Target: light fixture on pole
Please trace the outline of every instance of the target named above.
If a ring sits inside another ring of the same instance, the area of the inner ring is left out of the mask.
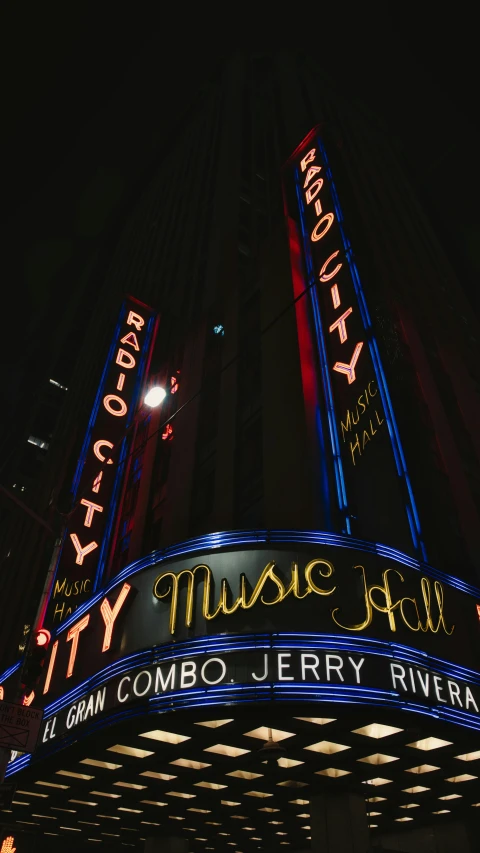
[[[156,408],[162,403],[166,396],[166,392],[164,388],[159,386],[153,386],[149,390],[145,396],[143,401],[145,405],[151,408]]]

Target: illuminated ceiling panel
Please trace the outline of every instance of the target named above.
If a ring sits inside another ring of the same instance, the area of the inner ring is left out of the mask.
[[[167,796],[173,796],[181,798],[192,799],[190,798],[195,798],[196,795],[182,792],[170,791],[165,792],[166,797]]]
[[[151,771],[144,771],[138,775],[156,779],[164,781],[170,781],[177,778],[177,776],[169,774],[159,772]]]
[[[264,726],[261,726],[253,730],[243,733],[248,737],[256,738],[266,742],[271,738],[275,743],[291,737],[295,736],[295,733],[288,732],[273,728],[268,728]]]
[[[80,761],[79,763],[93,766],[109,770],[114,770],[121,769],[122,765],[94,759],[87,758]]]
[[[121,795],[120,794],[105,792],[98,791],[94,790],[95,791],[90,791],[91,794],[98,796],[102,796],[108,798],[112,798],[116,799],[121,797]]]
[[[402,789],[403,792],[411,794],[421,793],[427,791],[432,790],[428,787],[420,786],[414,786],[406,789]]]
[[[478,751],[475,751],[456,756],[455,757],[460,760],[467,761],[475,760],[480,759],[480,750],[476,750]]]
[[[325,776],[332,778],[339,778],[346,775],[350,775],[351,771],[335,768],[326,768],[320,771],[316,771],[316,775],[320,775]]]
[[[175,765],[183,767],[190,769],[199,770],[207,768],[212,766],[211,764],[190,759],[179,758],[168,763]]]
[[[373,723],[368,725],[351,731],[354,733],[376,739],[384,738],[403,731],[403,729],[394,727],[388,725]]]
[[[437,749],[442,747],[447,746],[452,744],[452,742],[444,740],[434,737],[427,737],[420,740],[407,744],[407,746],[418,749],[426,751]]]
[[[347,745],[341,744],[324,740],[304,747],[305,750],[308,750],[329,755],[337,753],[351,748]]]
[[[166,743],[177,744],[190,740],[189,736],[178,734],[157,729],[142,733],[138,736],[150,739]],[[152,753],[147,753],[151,755]]]
[[[55,771],[57,775],[60,775],[89,781],[95,778],[94,776],[90,775],[76,773],[71,771],[60,770]]]
[[[223,744],[216,744],[216,745],[203,749],[205,751],[236,758],[241,755],[244,755],[250,752],[250,750],[242,748],[227,745]]]
[[[250,771],[240,770],[236,770],[228,773],[225,775],[247,780],[251,780],[255,778],[259,778],[264,775]]]
[[[150,756],[154,754],[152,751],[148,751],[143,749],[117,744],[108,748],[108,750],[117,753],[122,754],[133,757],[142,759]]]
[[[417,774],[427,773],[436,771],[440,769],[440,767],[432,765],[426,764],[421,765],[406,769],[405,773],[406,772]]]
[[[459,783],[476,779],[479,777],[469,774],[462,774],[458,775],[448,778],[446,778],[445,781],[453,783]]]

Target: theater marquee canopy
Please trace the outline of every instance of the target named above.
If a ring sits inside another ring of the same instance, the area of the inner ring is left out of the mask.
[[[308,837],[307,801],[316,785],[357,786],[370,795],[376,826],[400,819],[409,803],[416,803],[416,820],[471,807],[476,800],[473,769],[480,754],[480,677],[478,659],[477,589],[387,547],[341,536],[303,531],[249,531],[210,535],[154,554],[130,566],[60,625],[52,641],[45,679],[33,703],[44,705],[44,721],[36,753],[13,760],[7,772],[25,793],[17,794],[12,808],[17,819],[25,804],[34,805],[32,824],[61,817],[60,832],[117,833],[111,822],[120,819],[119,837],[138,831],[143,838],[150,827],[180,824],[199,837],[226,844],[230,837],[264,838],[270,832],[278,845],[298,828]],[[270,729],[286,750],[278,765],[263,765],[258,752]]]

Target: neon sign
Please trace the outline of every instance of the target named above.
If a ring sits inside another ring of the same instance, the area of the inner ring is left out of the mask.
[[[53,625],[67,618],[85,598],[93,592],[100,582],[109,552],[111,530],[117,505],[120,482],[124,475],[128,436],[128,429],[132,422],[147,361],[153,340],[155,317],[153,310],[128,296],[123,305],[101,379],[72,488],[74,509],[70,517],[63,547],[57,566],[55,580],[47,612],[47,624]],[[78,641],[77,637],[72,639],[72,651]]]
[[[261,635],[272,643],[262,647],[251,637],[247,637],[242,650],[238,650],[238,637],[226,638],[221,650],[196,649],[193,644],[187,644],[180,658],[157,649],[156,660],[143,665],[132,662],[121,670],[107,673],[104,682],[73,697],[68,697],[47,712],[38,746],[40,754],[44,745],[62,747],[62,739],[78,727],[90,723],[98,730],[98,716],[113,716],[117,723],[123,706],[131,715],[131,704],[143,702],[168,704],[169,709],[182,706],[182,693],[189,708],[196,700],[205,707],[209,702],[208,689],[217,688],[209,700],[217,704],[232,701],[259,701],[259,694],[252,694],[252,688],[264,687],[270,691],[269,698],[289,700],[288,689],[291,685],[293,699],[308,698],[312,701],[380,704],[406,708],[467,725],[478,730],[480,726],[480,685],[410,660],[405,647],[406,659],[393,658],[391,651],[379,653],[369,649],[353,650],[321,634],[285,635]]]
[[[213,573],[207,564],[199,564],[190,569],[184,569],[179,572],[169,571],[161,573],[156,579],[153,588],[153,594],[159,600],[170,599],[169,633],[175,634],[179,605],[179,584],[183,575],[188,583],[185,608],[185,626],[189,628],[193,625],[194,602],[196,597],[196,583],[203,582],[202,617],[209,622],[220,614],[231,615],[239,609],[248,610],[258,602],[268,606],[280,604],[290,596],[302,600],[312,593],[321,596],[331,596],[338,588],[333,582],[334,566],[329,560],[315,559],[308,562],[301,577],[297,563],[292,563],[290,577],[286,584],[274,560],[267,563],[252,591],[248,593],[245,575],[241,575],[239,581],[240,593],[234,601],[228,602],[228,583],[224,577],[221,582],[219,603],[212,609]],[[337,617],[339,606],[331,610],[331,617],[336,625],[345,630],[362,631],[371,626],[374,610],[386,614],[390,631],[396,632],[398,618],[408,630],[437,633],[441,627],[447,635],[453,634],[454,626],[447,627],[444,614],[444,588],[438,580],[433,582],[434,606],[430,580],[423,576],[420,581],[421,602],[424,612],[421,619],[419,603],[415,597],[405,596],[394,598],[390,577],[395,574],[403,585],[405,577],[396,568],[382,571],[382,584],[368,584],[365,567],[359,565],[354,567],[362,572],[365,618],[357,624],[343,625]],[[324,581],[331,578],[331,582],[325,589]],[[383,597],[383,601],[378,601],[378,593]]]
[[[423,570],[415,571],[405,561],[402,565],[386,557],[369,555],[356,549],[322,546],[321,550],[306,547],[278,550],[270,546],[248,551],[204,552],[193,557],[190,549],[181,561],[143,565],[126,580],[122,575],[104,592],[98,594],[58,628],[48,661],[43,693],[49,702],[68,688],[76,694],[79,682],[96,678],[99,670],[117,669],[119,654],[132,655],[137,664],[148,657],[144,649],[166,647],[174,641],[177,656],[181,654],[179,643],[211,633],[213,621],[217,631],[229,634],[244,624],[247,610],[249,630],[260,634],[266,630],[279,630],[287,622],[291,630],[325,631],[327,636],[342,635],[376,645],[379,640],[392,644],[415,641],[419,648],[419,660],[431,654],[436,667],[439,653],[462,664],[450,664],[451,671],[466,672],[465,665],[477,666],[478,654],[468,643],[477,625],[476,599]]]
[[[336,493],[338,513],[333,522],[334,529],[339,523],[344,533],[385,541],[405,550],[417,550],[425,558],[417,513],[393,410],[365,296],[344,221],[325,144],[325,133],[316,127],[289,158],[284,170],[284,190],[295,292],[298,297],[298,275],[303,275],[303,288],[308,294],[309,309],[308,316],[317,386],[321,391],[321,446],[315,455],[321,459],[324,501]],[[307,416],[313,418],[307,403],[310,392],[303,379]],[[324,450],[329,448],[322,435],[330,438],[330,454],[326,458]],[[305,331],[299,327],[299,342],[302,353],[301,336]],[[316,425],[309,433],[320,435]],[[299,266],[299,253],[303,267]]]

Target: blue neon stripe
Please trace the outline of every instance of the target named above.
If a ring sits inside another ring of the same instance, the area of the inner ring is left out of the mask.
[[[103,394],[107,373],[111,363],[126,310],[126,302],[123,302],[120,310],[119,317],[112,339],[104,366],[88,425],[78,462],[72,485],[71,491],[74,499],[75,499],[89,446],[91,435],[96,419]]]
[[[315,286],[316,280],[310,248],[306,230],[304,206],[300,188],[298,169],[295,169],[295,181],[305,260],[307,271],[309,288],[308,292],[314,321],[315,339],[321,372],[327,415],[337,494],[338,506],[345,524],[346,533],[351,534],[351,524],[346,491],[334,403],[325,340],[317,291]]]
[[[294,702],[313,702],[349,704],[381,705],[396,708],[400,710],[424,715],[475,730],[480,732],[480,718],[466,712],[448,708],[444,705],[432,706],[400,699],[398,692],[374,688],[325,684],[307,685],[300,683],[287,684],[275,682],[267,685],[225,685],[221,687],[195,688],[172,692],[138,702],[132,707],[114,710],[101,719],[92,721],[83,731],[81,737],[85,738],[106,727],[136,717],[169,712],[185,708],[203,707],[271,701]],[[76,731],[59,739],[56,744],[43,750],[41,755],[24,755],[7,766],[6,778],[27,767],[32,761],[36,763],[65,748],[80,738]]]
[[[19,669],[22,664],[23,660],[22,659],[11,666],[0,675],[0,685]]]
[[[416,550],[420,549],[423,560],[427,560],[426,550],[424,545],[418,513],[404,454],[397,423],[376,339],[374,335],[366,300],[357,266],[354,259],[353,250],[344,228],[344,219],[325,147],[320,137],[317,137],[317,142],[323,158],[344,248],[358,301],[360,312],[365,330],[368,334],[368,343],[379,387],[398,473],[404,482],[408,496],[407,513],[414,546]]]

